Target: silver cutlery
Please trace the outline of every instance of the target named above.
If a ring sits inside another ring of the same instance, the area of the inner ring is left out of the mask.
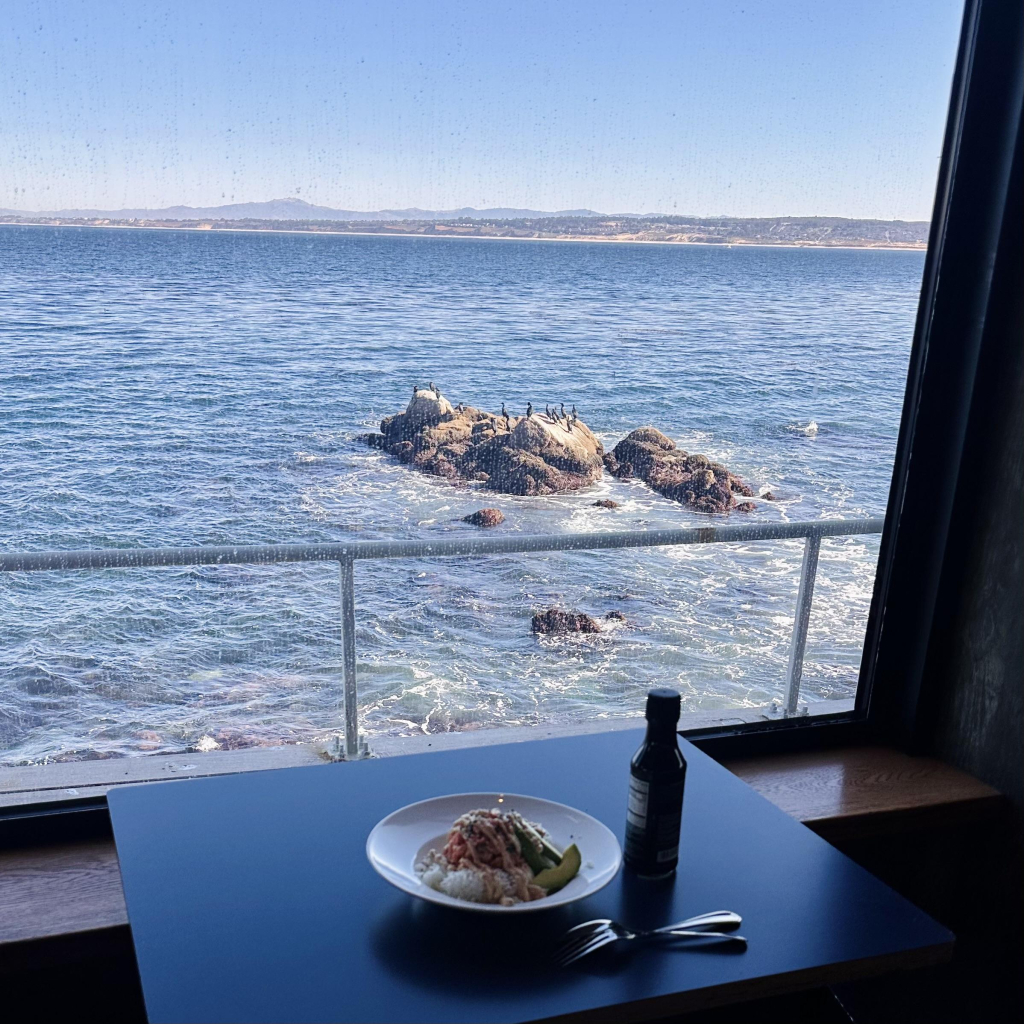
[[[742,918],[733,912],[718,911],[691,918],[656,929],[643,931],[632,931],[609,919],[599,919],[582,923],[567,932],[555,957],[556,965],[566,966],[613,942],[665,938],[703,938],[730,941],[746,946],[746,938],[725,932],[703,929],[723,928],[737,928],[742,922]]]

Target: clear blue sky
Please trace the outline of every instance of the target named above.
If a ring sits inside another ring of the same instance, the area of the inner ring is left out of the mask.
[[[919,219],[929,218],[962,8],[957,0],[829,0],[614,2],[391,0],[126,0],[9,0],[0,15],[0,208],[35,209],[218,204],[289,196],[348,209],[514,206],[719,215],[826,215]]]

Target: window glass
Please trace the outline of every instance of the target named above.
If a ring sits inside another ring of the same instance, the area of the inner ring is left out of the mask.
[[[957,2],[546,4],[268,2],[40,3],[7,7],[0,30],[0,323],[1,548],[3,552],[550,537],[553,550],[358,560],[355,565],[355,651],[361,728],[370,739],[511,725],[589,725],[638,713],[647,687],[673,685],[683,694],[684,726],[847,710],[853,705],[878,552],[878,523],[888,495],[961,10]],[[343,728],[342,596],[337,560],[274,563],[267,554],[245,563],[0,573],[0,764],[17,764],[327,741]],[[566,536],[710,527],[738,528],[729,543],[560,551]],[[758,528],[795,525],[795,535],[765,540]]]

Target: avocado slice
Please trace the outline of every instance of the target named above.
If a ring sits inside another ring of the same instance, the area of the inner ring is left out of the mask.
[[[522,855],[535,876],[548,868],[548,864],[537,850],[535,845],[528,835],[517,827],[515,833],[519,843]]]
[[[543,836],[535,829],[526,824],[523,830],[529,837],[541,845],[541,855],[551,861],[552,864],[557,865],[561,863],[562,855],[546,836]],[[544,863],[543,867],[549,866]]]
[[[561,863],[554,867],[546,869],[537,874],[532,882],[547,890],[548,894],[558,891],[574,878],[579,871],[582,861],[580,853],[576,845],[572,844],[563,852]]]
[[[541,836],[542,853],[551,860],[555,865],[559,865],[562,861],[563,855],[545,836]]]

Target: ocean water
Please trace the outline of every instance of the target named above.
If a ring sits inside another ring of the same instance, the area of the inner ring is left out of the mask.
[[[882,515],[890,480],[924,254],[912,252],[522,242],[277,234],[0,227],[0,544],[6,551],[475,535],[460,518],[484,505],[503,509],[505,534],[684,527],[723,519],[695,514],[636,483],[606,479],[585,493],[545,498],[504,497],[418,475],[355,439],[405,404],[414,384],[435,381],[447,397],[489,409],[572,402],[609,448],[632,428],[649,423],[780,499],[729,517],[736,523]],[[653,683],[680,688],[685,711],[762,706],[781,697],[803,544],[794,542],[362,563],[356,566],[358,667],[363,726],[371,736],[613,717],[635,712]],[[334,563],[0,574],[0,763],[313,740],[337,730],[341,717],[338,575]],[[804,672],[803,699],[815,703],[854,695],[878,550],[877,536],[823,543]],[[529,632],[532,612],[552,605],[627,618],[598,636],[540,640]],[[592,506],[599,497],[621,503],[615,511]]]

